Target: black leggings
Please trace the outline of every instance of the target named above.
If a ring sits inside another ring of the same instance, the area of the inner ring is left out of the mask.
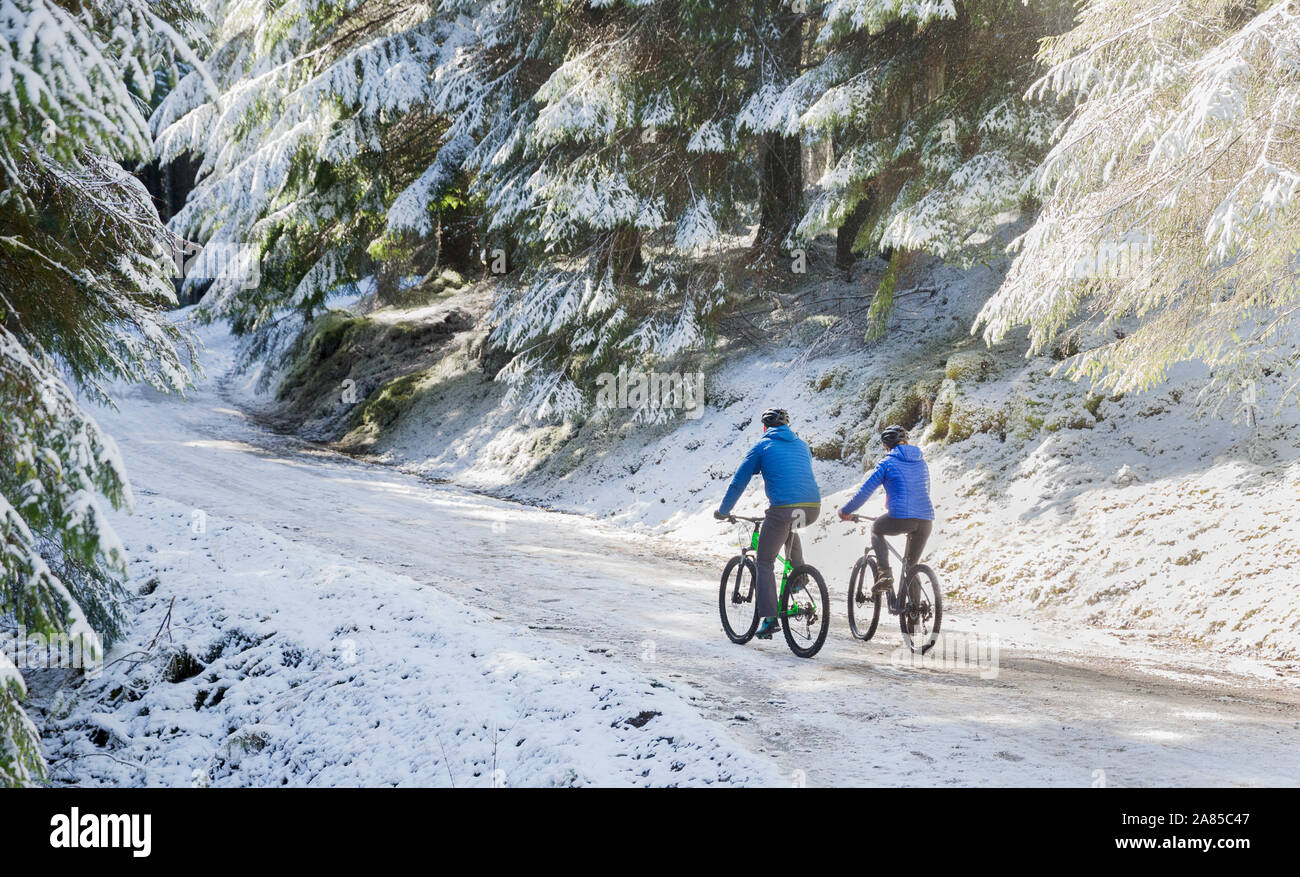
[[[911,518],[894,518],[886,514],[876,519],[872,527],[872,543],[880,571],[890,571],[889,552],[885,537],[895,535],[908,534],[905,556],[909,565],[914,566],[918,563],[932,529],[933,521],[925,519]]]

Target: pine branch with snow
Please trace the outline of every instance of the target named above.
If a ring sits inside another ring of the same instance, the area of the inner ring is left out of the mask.
[[[1195,357],[1213,365],[1219,391],[1233,391],[1267,370],[1294,370],[1293,342],[1300,300],[1293,278],[1300,233],[1296,201],[1300,188],[1300,91],[1293,74],[1300,61],[1300,9],[1282,2],[1259,13],[1240,3],[1203,0],[1137,5],[1097,0],[1085,7],[1074,30],[1044,45],[1043,58],[1051,67],[1033,91],[1061,94],[1077,101],[1077,108],[1031,182],[1045,204],[1039,218],[1017,244],[1018,252],[1005,282],[980,315],[986,338],[997,341],[1016,325],[1029,325],[1033,351],[1042,350],[1077,319],[1088,319],[1106,341],[1082,352],[1068,363],[1073,372],[1114,390],[1144,389],[1161,380],[1174,362]]]
[[[115,0],[86,4],[66,4],[37,0],[0,0],[0,265],[0,578],[0,625],[46,636],[62,635],[95,651],[117,633],[126,555],[105,514],[105,505],[129,509],[131,494],[116,447],[82,407],[73,389],[107,403],[112,382],[147,383],[161,390],[183,390],[193,352],[187,337],[162,312],[174,303],[172,245],[143,186],[118,163],[145,158],[151,148],[142,109],[157,85],[194,54],[183,35],[194,32],[189,10],[182,5]],[[38,782],[45,772],[33,728],[21,711],[22,684],[16,670],[0,662],[0,785]]]
[[[168,161],[187,151],[202,156],[198,184],[171,224],[174,231],[204,244],[255,251],[259,269],[255,283],[235,272],[214,276],[199,264],[187,285],[204,288],[203,315],[231,319],[240,333],[263,329],[283,307],[310,315],[332,290],[354,284],[384,264],[413,261],[426,246],[443,210],[463,202],[447,195],[464,184],[457,159],[436,160],[447,121],[433,108],[439,87],[429,72],[438,65],[456,27],[429,4],[329,2],[286,0],[259,14],[260,3],[212,3],[213,46],[204,66],[191,72],[157,109],[152,119],[160,158]],[[199,87],[206,72],[216,83],[215,95]]]
[[[998,229],[1025,207],[1022,186],[1045,152],[1063,111],[1059,101],[1023,101],[1022,94],[1033,81],[1036,40],[1069,25],[1070,4],[1055,0],[970,2],[881,0],[835,0],[822,9],[816,45],[822,56],[772,102],[760,122],[769,130],[799,131],[808,139],[830,141],[837,160],[821,179],[794,235],[807,240],[831,231],[848,236],[851,251],[922,251],[963,265],[997,254]]]

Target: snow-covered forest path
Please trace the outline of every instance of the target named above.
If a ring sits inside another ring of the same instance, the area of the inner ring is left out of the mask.
[[[1300,692],[1272,680],[1267,666],[1229,674],[1214,660],[1144,644],[1145,636],[1056,629],[958,605],[946,613],[946,630],[1000,636],[997,671],[907,666],[896,659],[900,638],[890,618],[870,645],[850,640],[843,607],[846,570],[825,569],[834,610],[828,643],[815,660],[796,659],[781,639],[739,647],[728,643],[719,626],[716,604],[717,573],[725,557],[675,557],[672,545],[579,517],[514,504],[351,459],[263,430],[208,383],[187,402],[136,389],[104,423],[121,446],[137,495],[162,497],[212,516],[260,528],[310,549],[414,579],[489,613],[503,627],[532,629],[532,642],[582,650],[669,689],[749,749],[771,759],[779,775],[811,785],[908,784],[1180,785],[1295,784],[1300,781]],[[267,595],[291,614],[300,594]],[[408,624],[436,628],[435,619],[416,616]],[[395,674],[403,656],[389,655]]]

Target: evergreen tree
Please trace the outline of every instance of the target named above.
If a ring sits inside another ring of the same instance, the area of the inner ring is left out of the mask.
[[[774,94],[790,77],[799,54],[801,19],[775,0],[745,6],[696,0],[643,3],[444,2],[435,7],[378,1],[362,3],[285,0],[258,18],[243,3],[213,6],[217,23],[209,65],[222,93],[213,101],[203,95],[197,70],[170,95],[153,119],[165,161],[189,150],[203,155],[200,183],[172,226],[204,242],[255,242],[262,252],[262,284],[254,290],[218,280],[204,302],[207,311],[229,315],[240,333],[269,326],[281,307],[311,313],[327,291],[420,250],[448,205],[469,198],[483,209],[482,247],[503,253],[512,273],[496,301],[494,341],[516,355],[501,375],[514,383],[524,408],[543,417],[576,414],[586,396],[574,382],[628,356],[672,358],[700,344],[707,319],[723,303],[724,270],[698,271],[695,262],[757,229],[756,241],[769,249],[795,222],[801,191],[798,138],[756,131],[754,97]]]
[[[763,120],[763,129],[830,139],[837,162],[821,181],[795,233],[806,238],[830,232],[840,233],[839,260],[846,264],[848,252],[892,252],[900,261],[908,252],[922,251],[963,263],[989,254],[997,224],[1021,205],[1021,186],[1044,153],[1062,114],[1054,104],[1024,102],[1022,94],[1033,81],[1036,41],[1069,26],[1071,4],[1065,0],[939,0],[833,0],[822,8],[815,43],[818,60],[788,87]],[[872,305],[879,331],[890,305],[888,284],[882,284]]]
[[[1028,324],[1034,352],[1045,348],[1087,308],[1101,342],[1070,362],[1074,372],[1117,390],[1145,388],[1162,379],[1172,362],[1198,357],[1214,365],[1218,388],[1225,391],[1267,370],[1295,370],[1294,340],[1300,297],[1294,278],[1300,242],[1300,138],[1300,87],[1294,74],[1300,59],[1300,9],[1293,3],[1256,4],[1239,0],[1183,0],[1137,3],[1094,0],[1081,11],[1077,28],[1044,44],[1042,56],[1050,68],[1035,88],[1075,98],[1077,109],[1031,183],[1046,204],[1028,233],[1002,287],[980,315],[987,339],[996,341],[1015,325]]]
[[[736,4],[688,0],[653,3],[576,3],[558,9],[542,4],[514,4],[508,14],[479,30],[491,36],[454,63],[475,86],[450,81],[467,99],[444,108],[453,117],[493,120],[478,128],[454,123],[474,143],[465,166],[488,207],[485,247],[504,239],[519,270],[504,284],[494,311],[494,341],[516,355],[501,373],[511,384],[522,409],[539,417],[569,417],[583,410],[594,376],[634,357],[642,368],[674,362],[707,340],[709,324],[750,265],[722,256],[756,229],[752,242],[766,252],[782,241],[798,213],[801,190],[799,139],[757,130],[755,123],[766,101],[786,83],[798,61],[802,20],[779,2]]]
[[[206,313],[230,318],[239,333],[267,327],[282,307],[311,315],[329,292],[379,270],[386,294],[400,272],[416,264],[429,268],[447,255],[438,249],[440,219],[461,204],[457,164],[434,162],[447,121],[431,108],[439,85],[430,74],[439,62],[444,41],[455,38],[458,22],[423,5],[384,0],[359,3],[344,0],[284,0],[270,4],[241,2],[212,4],[213,49],[205,64],[219,90],[214,97],[203,89],[202,70],[193,70],[165,100],[153,117],[161,160],[168,161],[188,151],[202,156],[197,186],[170,226],[203,244],[256,248],[261,272],[255,287],[235,272],[214,279],[203,304]],[[200,256],[192,283],[210,282]],[[429,197],[414,207],[408,190],[414,187]]]
[[[145,382],[163,390],[180,390],[187,380],[185,339],[160,310],[173,302],[171,244],[143,187],[118,162],[143,158],[150,150],[147,122],[139,111],[182,56],[196,63],[185,36],[192,36],[188,11],[181,4],[118,0],[84,3],[43,0],[0,0],[0,624],[94,645],[115,635],[125,555],[102,509],[101,497],[116,507],[130,507],[130,488],[113,444],[76,400],[69,381],[100,402],[108,399],[108,381]],[[7,661],[0,664],[0,786],[38,782],[44,770],[35,730],[21,710],[22,676]]]

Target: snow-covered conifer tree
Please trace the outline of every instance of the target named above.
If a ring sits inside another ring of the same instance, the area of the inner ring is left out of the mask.
[[[0,0],[0,626],[49,636],[59,634],[91,644],[117,633],[118,606],[125,556],[100,502],[129,506],[130,488],[113,444],[81,406],[71,386],[96,399],[106,400],[109,381],[146,382],[164,390],[184,387],[188,357],[182,336],[160,309],[173,302],[171,243],[143,186],[117,163],[150,155],[147,121],[141,113],[159,81],[174,71],[177,54],[194,62],[186,37],[192,35],[188,11],[181,4],[118,0],[68,4],[51,0]],[[23,679],[10,661],[0,659],[0,786],[39,782],[44,769],[35,730],[22,711]]]
[[[1293,2],[1272,3],[1256,14],[1255,4],[1238,0],[1180,0],[1140,3],[1094,0],[1081,11],[1077,28],[1045,44],[1042,57],[1051,67],[1034,89],[1075,98],[1078,107],[1032,181],[1046,204],[1026,235],[1005,282],[980,315],[988,339],[998,340],[1014,325],[1029,324],[1033,351],[1041,350],[1085,313],[1110,341],[1083,351],[1072,363],[1074,370],[1117,390],[1150,387],[1179,359],[1200,358],[1215,366],[1219,387],[1225,390],[1264,371],[1294,369],[1294,334],[1300,312],[1300,289],[1294,281],[1300,241],[1300,84],[1294,74],[1300,61],[1300,8]]]
[[[215,278],[204,300],[205,313],[230,318],[239,333],[261,329],[282,307],[310,314],[331,290],[385,267],[410,262],[435,234],[442,211],[460,203],[452,190],[459,180],[458,162],[435,162],[447,122],[432,109],[439,85],[431,74],[459,23],[455,14],[436,14],[435,5],[377,0],[360,4],[346,0],[282,0],[272,3],[212,0],[208,12],[215,25],[205,71],[217,81],[218,95],[205,92],[202,69],[192,71],[160,106],[153,119],[161,157],[167,161],[187,151],[202,157],[197,186],[170,226],[202,244],[256,248],[260,272],[255,287],[235,272]],[[198,282],[209,282],[200,254],[195,272]]]
[[[447,112],[491,119],[477,136],[469,160],[489,213],[484,245],[491,247],[499,234],[521,267],[505,286],[494,311],[494,341],[517,355],[501,375],[512,382],[526,412],[563,417],[581,410],[591,376],[635,358],[642,367],[679,358],[705,341],[711,317],[735,289],[738,271],[721,253],[748,238],[756,227],[760,247],[781,241],[799,208],[798,144],[780,132],[760,132],[753,122],[764,103],[795,72],[802,20],[777,1],[743,5],[716,2],[576,3],[558,13],[539,3],[529,17],[515,4],[508,23],[485,26],[495,45],[514,45],[516,66],[509,74],[499,71],[501,52],[485,43],[477,50],[486,63],[464,91],[477,99],[509,75],[509,97],[488,114],[468,103]],[[551,73],[535,86],[527,77],[549,66]]]
[[[804,238],[835,231],[840,236],[839,259],[859,251],[923,251],[962,263],[984,254],[1002,214],[1019,208],[1022,184],[1045,151],[1061,115],[1054,102],[1025,102],[1023,92],[1033,82],[1036,40],[1069,26],[1071,6],[1058,0],[920,0],[830,0],[821,11],[816,43],[820,59],[787,87],[761,120],[765,129],[831,139],[836,162],[822,180],[795,233]],[[883,283],[874,310],[887,312],[889,286]]]

